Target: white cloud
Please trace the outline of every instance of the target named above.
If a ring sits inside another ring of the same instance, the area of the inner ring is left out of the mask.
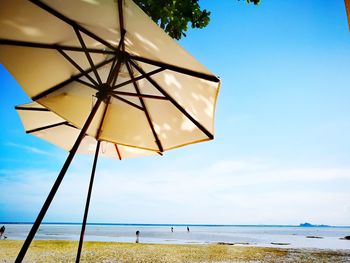
[[[7,145],[13,147],[19,148],[22,149],[31,153],[45,155],[50,156],[54,155],[52,153],[45,151],[39,149],[35,147],[25,145],[13,143],[14,142],[8,142]]]

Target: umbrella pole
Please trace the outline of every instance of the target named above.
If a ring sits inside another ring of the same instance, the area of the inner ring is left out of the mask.
[[[82,226],[81,230],[80,237],[77,254],[76,259],[76,263],[79,263],[80,261],[81,252],[83,243],[85,230],[88,213],[90,203],[91,195],[94,179],[96,167],[100,146],[100,142],[98,139],[97,144],[94,159],[91,175],[88,191],[85,208]]]
[[[89,115],[79,135],[68,156],[49,194],[38,215],[24,243],[17,257],[15,262],[18,263],[22,262],[23,259],[37,231],[51,203],[63,179],[65,174],[68,169],[70,164],[73,159],[76,152],[81,142],[84,137],[86,132],[94,117],[103,99],[103,98],[99,97],[97,101]]]

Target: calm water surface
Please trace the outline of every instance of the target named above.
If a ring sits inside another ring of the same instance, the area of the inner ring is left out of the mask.
[[[267,246],[293,248],[309,248],[332,249],[350,249],[350,241],[339,239],[350,234],[350,228],[324,227],[290,227],[268,226],[190,226],[190,232],[187,232],[186,226],[174,226],[174,232],[171,232],[170,226],[114,225],[87,225],[85,235],[85,241],[135,242],[135,231],[140,230],[140,243],[182,244],[204,244],[221,242],[240,243],[244,245]],[[42,224],[34,239],[45,240],[78,240],[80,232],[80,225],[50,224]],[[25,239],[31,227],[31,224],[6,224],[6,235],[9,240],[21,240]],[[272,243],[289,243],[281,245],[271,244]],[[307,238],[307,236],[320,237],[318,238]]]

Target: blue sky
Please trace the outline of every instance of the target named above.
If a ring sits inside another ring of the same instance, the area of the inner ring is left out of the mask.
[[[211,23],[205,29],[190,31],[180,44],[213,72],[221,77],[222,83],[217,105],[214,141],[194,145],[167,152],[163,157],[149,157],[120,161],[105,159],[99,161],[89,217],[89,222],[162,223],[257,224],[298,224],[304,221],[337,225],[348,225],[350,220],[350,139],[350,88],[350,35],[343,1],[293,1],[263,0],[259,6],[248,5],[243,1],[226,0],[222,1],[202,1],[201,5],[212,12]],[[0,221],[34,221],[39,210],[67,155],[64,151],[25,133],[13,106],[30,101],[8,72],[0,64],[0,85],[2,92],[0,142]],[[84,200],[93,156],[78,156],[73,162],[44,221],[80,222],[82,217]]]

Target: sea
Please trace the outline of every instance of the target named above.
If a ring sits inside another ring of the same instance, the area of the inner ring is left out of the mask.
[[[316,227],[251,225],[193,225],[149,224],[87,224],[85,234],[84,241],[130,242],[134,243],[136,239],[136,231],[140,231],[139,243],[172,244],[212,244],[219,243],[231,245],[273,247],[296,248],[325,249],[350,250],[350,241],[343,238],[350,235],[350,227]],[[35,237],[38,240],[79,240],[81,225],[74,223],[42,223]],[[32,225],[28,223],[24,224],[20,223],[2,223],[6,228],[5,235],[8,240],[24,240],[26,237]]]

